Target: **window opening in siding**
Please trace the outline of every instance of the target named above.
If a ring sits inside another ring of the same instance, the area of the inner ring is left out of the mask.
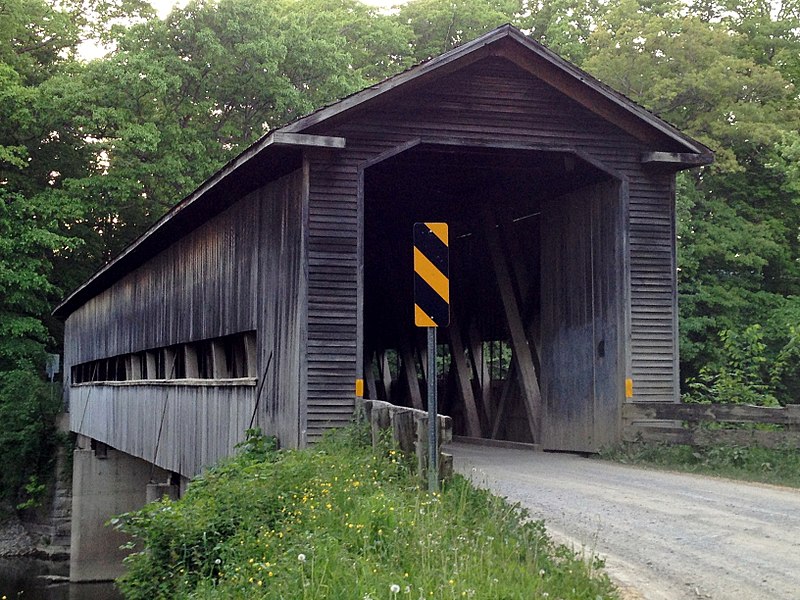
[[[178,344],[86,362],[72,366],[72,384],[136,381],[221,380],[251,379],[256,377],[256,333],[251,331],[183,344]]]

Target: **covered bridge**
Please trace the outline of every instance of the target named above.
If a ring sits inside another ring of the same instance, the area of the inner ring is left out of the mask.
[[[628,397],[640,401],[677,401],[678,374],[675,242],[675,172],[712,161],[711,151],[509,26],[503,26],[469,43],[302,118],[262,138],[187,197],[60,305],[55,314],[65,319],[65,382],[72,427],[86,446],[112,448],[185,479],[229,454],[252,422],[288,447],[303,446],[351,418],[357,391],[398,404],[424,406],[424,339],[413,325],[412,225],[416,221],[444,221],[450,225],[452,324],[440,332],[442,412],[453,415],[456,434],[539,443],[545,450],[592,451],[620,439],[622,405]]]

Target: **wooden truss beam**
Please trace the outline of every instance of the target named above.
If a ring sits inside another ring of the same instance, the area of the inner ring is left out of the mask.
[[[400,351],[403,373],[406,380],[408,391],[413,408],[423,410],[423,405],[416,364],[413,347],[405,335],[400,343]]]
[[[509,330],[512,349],[512,359],[519,374],[519,382],[532,436],[534,442],[539,442],[541,425],[542,401],[532,354],[523,324],[519,306],[513,288],[511,275],[503,252],[495,218],[488,206],[483,205],[482,209],[485,235],[488,249],[498,285]]]
[[[450,324],[448,329],[452,364],[451,369],[454,369],[454,373],[457,390],[464,404],[468,435],[472,437],[481,437],[481,430],[480,421],[470,378],[465,352],[465,348],[461,337],[460,324],[451,305]]]

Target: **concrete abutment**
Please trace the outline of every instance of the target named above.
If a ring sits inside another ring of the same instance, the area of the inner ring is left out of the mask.
[[[131,551],[120,547],[130,541],[127,536],[106,524],[115,516],[142,508],[147,502],[159,499],[165,495],[175,498],[179,495],[179,486],[174,475],[146,461],[124,453],[79,434],[74,452],[70,576],[70,582],[108,581],[120,576],[124,570],[122,561]]]

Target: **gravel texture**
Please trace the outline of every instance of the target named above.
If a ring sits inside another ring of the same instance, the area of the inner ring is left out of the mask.
[[[36,549],[34,544],[25,528],[16,516],[12,515],[6,519],[0,526],[0,557],[12,557],[27,556],[33,554]]]
[[[556,540],[605,558],[607,572],[622,587],[623,597],[660,600],[710,598],[720,600],[775,599],[800,599],[800,492],[793,489],[692,475],[649,470],[570,455],[452,443],[447,451],[453,453],[455,470],[469,477],[477,484],[528,508],[533,518],[543,519]]]

